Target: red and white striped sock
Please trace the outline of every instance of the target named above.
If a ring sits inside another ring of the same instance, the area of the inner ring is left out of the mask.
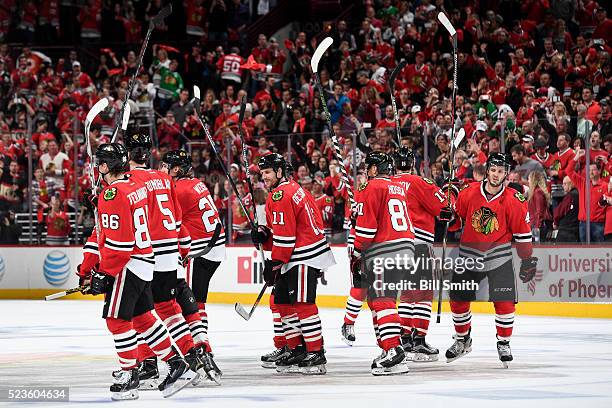
[[[200,312],[195,312],[184,317],[187,324],[190,330],[191,334],[195,347],[206,346],[207,341],[206,330],[201,320]]]
[[[400,336],[401,328],[399,316],[396,307],[395,299],[385,298],[378,298],[368,302],[371,309],[376,311],[376,319],[378,326],[378,330],[380,334],[380,343],[385,351],[400,345]]]
[[[412,330],[413,324],[412,313],[413,307],[413,303],[400,302],[398,306],[398,312],[400,319],[400,323],[404,334],[410,334]]]
[[[127,321],[110,317],[109,316],[106,320],[107,327],[113,336],[115,347],[119,360],[119,364],[123,370],[130,370],[138,366],[137,353],[137,334],[133,327],[132,322]]]
[[[430,321],[431,318],[432,302],[421,301],[413,303],[412,312],[412,326],[417,330],[418,334],[424,336],[427,334]]]
[[[283,327],[287,344],[291,349],[294,349],[302,343],[302,333],[300,325],[300,321],[296,310],[293,305],[277,305],[281,316],[281,320]]]
[[[295,308],[297,312],[303,338],[305,342],[306,350],[309,352],[315,352],[321,350],[323,344],[322,329],[321,322],[316,304],[304,303],[295,303]]]
[[[515,313],[515,306],[514,302],[493,302],[496,314],[495,316],[495,320],[497,335],[498,340],[504,340],[509,341],[512,335]]]
[[[345,310],[344,323],[348,325],[354,325],[357,318],[361,310],[364,301],[367,295],[367,289],[357,288],[351,288],[350,293],[347,299],[346,304]]]
[[[469,333],[471,326],[471,320],[472,316],[470,310],[470,302],[454,301],[450,301],[450,305],[454,324],[456,333],[461,336],[465,336]]]
[[[133,318],[134,329],[138,332],[157,356],[164,361],[166,361],[176,355],[172,346],[170,335],[166,327],[159,318],[150,311]]]
[[[287,341],[285,337],[285,333],[283,324],[281,318],[280,312],[278,308],[274,303],[274,295],[270,295],[270,308],[272,312],[273,321],[274,329],[274,336],[273,340],[275,348],[279,349],[284,347],[287,345]]]
[[[182,314],[180,307],[177,302],[173,299],[169,301],[155,303],[155,310],[166,326],[167,327],[172,338],[184,355],[190,351],[194,346],[194,344],[189,327]]]

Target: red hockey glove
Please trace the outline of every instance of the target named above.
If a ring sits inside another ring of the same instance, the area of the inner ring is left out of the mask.
[[[519,277],[524,284],[530,281],[535,277],[537,265],[538,257],[528,257],[530,258],[525,258],[521,260],[521,264],[520,268]]]

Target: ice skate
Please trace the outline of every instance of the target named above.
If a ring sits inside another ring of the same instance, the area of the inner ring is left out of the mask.
[[[451,347],[447,350],[445,354],[447,359],[447,364],[471,352],[472,348],[472,340],[469,333],[464,336],[455,335],[452,337],[456,340]]]
[[[139,398],[138,390],[139,380],[138,369],[136,368],[130,370],[122,370],[113,373],[114,383],[110,386],[111,395],[111,399],[116,401],[127,400],[134,400]]]
[[[286,346],[275,350],[267,354],[261,356],[262,368],[276,368],[276,362],[290,354],[290,349]]]
[[[277,372],[282,373],[301,373],[300,369],[298,365],[301,361],[305,359],[307,353],[303,345],[298,345],[295,349],[291,350],[290,354],[284,358],[277,361],[276,366]]]
[[[200,384],[207,375],[204,369],[204,365],[197,349],[193,347],[185,356],[185,360],[188,364],[191,371],[196,372],[200,375],[192,381],[190,385],[196,386]]]
[[[200,374],[191,370],[189,364],[183,359],[177,355],[167,361],[169,371],[166,377],[158,387],[158,388],[162,393],[164,398],[167,398],[175,394],[198,378]]]
[[[355,336],[354,325],[347,325],[345,322],[342,326],[341,331],[342,335],[342,339],[347,345],[352,346],[355,341],[356,337]]]
[[[497,347],[499,358],[502,363],[504,368],[508,368],[508,362],[513,361],[513,358],[510,346],[509,341],[505,340],[499,340],[497,343]]]
[[[323,348],[319,351],[315,352],[308,352],[305,357],[298,365],[302,374],[307,375],[322,375],[326,373],[326,364],[327,362]]]
[[[407,333],[409,334],[403,334],[400,338],[400,342],[405,353],[405,357],[406,361],[412,361],[413,359],[413,355],[412,351],[413,345],[413,340],[412,333]]]
[[[428,344],[425,339],[425,336],[415,335],[413,338],[412,357],[412,361],[417,362],[427,362],[438,361],[439,353],[438,349]]]
[[[373,361],[371,373],[375,376],[396,375],[408,373],[409,369],[406,361],[405,360],[405,353],[402,346],[397,346],[390,349]]]
[[[160,381],[159,374],[156,357],[151,357],[141,362],[138,369],[139,379],[139,385],[138,390],[144,391],[153,390],[157,389]]]
[[[203,369],[207,378],[214,382],[218,385],[221,385],[221,379],[222,373],[216,364],[213,359],[212,353],[208,352],[202,348],[200,351],[200,358],[203,364]]]

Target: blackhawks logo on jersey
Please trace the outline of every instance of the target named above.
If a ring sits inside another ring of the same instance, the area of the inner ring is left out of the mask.
[[[361,183],[358,189],[358,191],[362,191],[366,188],[368,183],[366,182],[362,183]]]
[[[514,195],[521,203],[526,201],[526,200],[525,196],[521,193],[520,192],[516,192]]]
[[[117,193],[117,189],[115,187],[111,187],[113,188],[107,189],[104,193],[104,200],[108,201],[112,200],[116,197]]]
[[[431,185],[435,184],[434,183],[434,181],[426,177],[422,177],[423,180],[427,183]]]
[[[556,170],[556,171],[560,170],[561,166],[561,164],[559,160],[555,160],[551,166],[550,169],[552,170]]]
[[[499,223],[496,215],[490,208],[482,207],[475,211],[472,216],[471,222],[473,229],[477,232],[487,235],[495,231],[499,230]]]
[[[283,196],[283,192],[282,190],[278,190],[272,194],[272,199],[273,201],[277,201],[281,200]]]

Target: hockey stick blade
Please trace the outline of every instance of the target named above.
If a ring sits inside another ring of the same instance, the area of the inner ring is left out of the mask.
[[[265,283],[260,292],[252,307],[250,312],[248,314],[246,311],[243,306],[239,303],[235,303],[235,311],[242,317],[247,321],[250,319],[257,307],[266,290],[269,284]]]
[[[125,132],[127,129],[128,124],[131,111],[131,108],[129,103],[128,101],[125,107],[123,116],[122,121],[121,129]]]
[[[155,25],[162,23],[165,18],[169,16],[172,12],[172,4],[168,4],[166,7],[162,8],[158,14],[151,20],[151,23]]]
[[[315,51],[311,60],[311,67],[313,72],[316,73],[318,72],[318,67],[320,60],[329,47],[332,45],[333,41],[332,37],[326,37],[319,45]]]
[[[403,69],[407,63],[407,61],[403,59],[402,59],[392,72],[388,80],[388,85],[392,93],[393,92],[394,92],[395,81],[398,75]]]
[[[446,29],[449,33],[451,37],[455,37],[456,35],[456,31],[452,24],[444,12],[442,12],[442,11],[438,13],[438,19],[440,22]]]
[[[107,108],[108,104],[109,104],[108,99],[104,98],[102,98],[97,102],[95,103],[86,116],[85,123],[86,129],[89,129],[89,127],[95,118],[103,111]]]
[[[90,288],[87,286],[80,286],[60,292],[45,296],[45,301],[48,301],[64,297],[70,294],[83,291],[86,291]]]
[[[194,85],[193,88],[194,94],[194,98],[198,100],[201,100],[201,96],[200,89],[197,85]]]
[[[248,321],[250,318],[251,317],[240,303],[235,303],[235,310],[239,316],[240,315],[245,321]]]
[[[464,128],[461,128],[458,132],[453,142],[453,146],[455,150],[458,149],[459,146],[463,140],[465,136],[465,132]]]
[[[213,233],[210,240],[205,248],[198,252],[193,254],[189,254],[187,258],[192,259],[197,258],[205,255],[208,254],[215,245],[217,242],[221,232],[222,227],[222,223],[217,223],[217,224]]]

